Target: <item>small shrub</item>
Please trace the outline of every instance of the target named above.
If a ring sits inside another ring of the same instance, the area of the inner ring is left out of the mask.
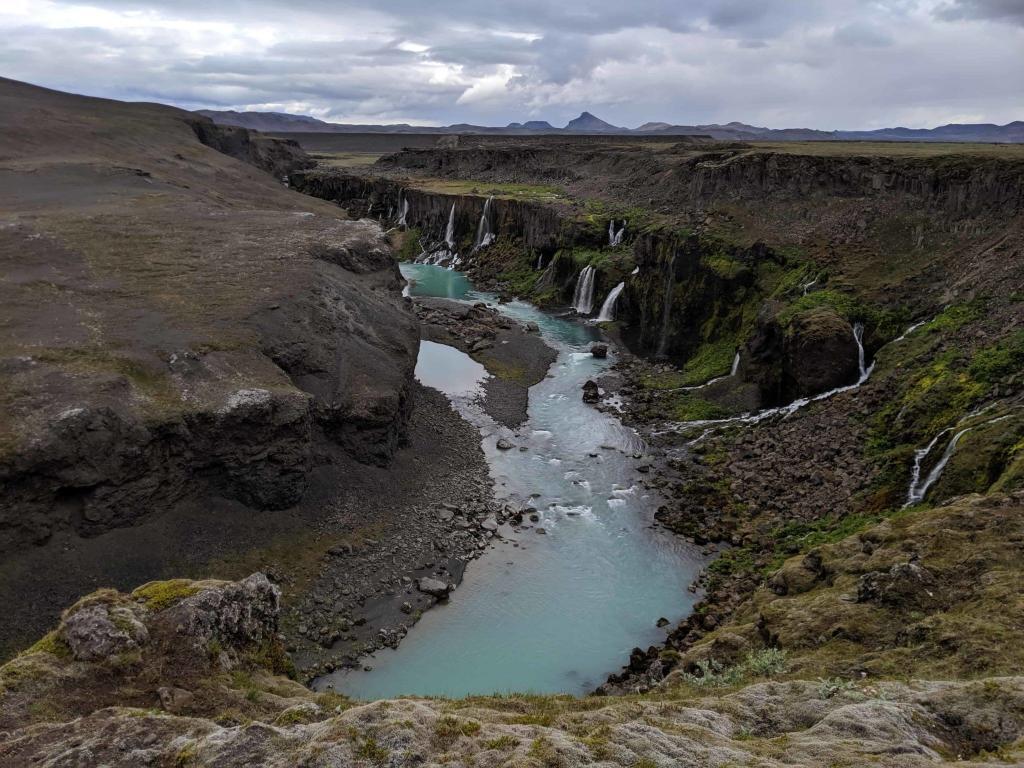
[[[374,737],[368,736],[358,745],[355,751],[356,757],[370,761],[378,764],[382,764],[386,762],[390,754],[388,749],[378,744]]]
[[[855,685],[853,681],[840,678],[819,678],[817,688],[817,692],[820,698],[827,699],[833,698],[838,694],[851,691],[855,689]]]
[[[494,739],[488,740],[484,742],[484,748],[488,750],[509,751],[513,750],[519,744],[519,740],[507,734]]]

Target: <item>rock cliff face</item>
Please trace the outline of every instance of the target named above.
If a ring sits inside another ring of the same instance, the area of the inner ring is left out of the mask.
[[[992,158],[987,160],[871,155],[867,153],[844,157],[769,151],[738,145],[698,147],[683,143],[661,153],[643,153],[630,146],[596,145],[550,142],[548,146],[518,145],[513,139],[503,144],[454,148],[408,149],[380,160],[383,169],[409,171],[433,177],[472,179],[495,182],[574,182],[603,179],[611,190],[628,191],[639,200],[670,204],[677,209],[737,201],[780,201],[835,197],[900,199],[960,216],[989,212],[1014,216],[1024,208],[1024,163]]]
[[[217,495],[261,509],[289,507],[302,497],[311,471],[336,447],[365,462],[386,463],[402,439],[418,342],[417,322],[400,297],[401,278],[379,226],[370,222],[342,222],[334,208],[285,189],[279,176],[309,162],[295,145],[213,125],[178,110],[71,96],[0,80],[0,211],[0,492],[0,552],[47,540],[57,532],[93,535],[140,520],[188,496]]]

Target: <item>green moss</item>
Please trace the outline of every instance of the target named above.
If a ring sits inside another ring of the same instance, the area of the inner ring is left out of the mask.
[[[1004,377],[1024,370],[1024,330],[1017,330],[991,347],[980,350],[972,359],[968,370],[972,377],[977,381],[988,384],[995,383]]]
[[[735,339],[730,337],[703,344],[696,351],[687,361],[683,369],[683,374],[681,378],[682,386],[690,386],[704,383],[716,377],[728,374],[731,369],[737,347]]]
[[[70,649],[60,636],[58,630],[53,630],[45,635],[33,645],[24,651],[22,655],[26,655],[36,653],[47,653],[55,656],[61,659],[68,659],[71,655]]]
[[[200,589],[193,581],[186,579],[171,579],[173,580],[149,582],[137,588],[131,593],[132,597],[143,601],[146,607],[153,612],[159,612],[169,607],[180,600],[198,593]]]

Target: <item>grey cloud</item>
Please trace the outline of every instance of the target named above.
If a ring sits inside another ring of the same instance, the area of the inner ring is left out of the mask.
[[[937,14],[940,18],[951,21],[967,19],[974,19],[998,21],[1006,21],[1016,24],[1024,25],[1024,1],[1020,0],[953,0],[937,9]]]
[[[842,45],[853,47],[866,47],[870,48],[885,47],[892,45],[894,41],[893,37],[879,26],[864,22],[853,22],[837,28],[833,36],[835,41]]]

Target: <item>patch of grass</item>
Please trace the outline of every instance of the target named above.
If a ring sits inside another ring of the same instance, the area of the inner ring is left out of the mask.
[[[137,588],[131,593],[132,597],[143,601],[146,607],[153,612],[159,612],[187,597],[197,594],[200,590],[196,583],[187,579],[174,579],[170,580],[149,582]]]
[[[404,262],[409,262],[414,260],[422,251],[422,245],[421,240],[422,234],[420,229],[414,227],[393,235],[395,247],[395,255],[398,260]]]
[[[390,756],[390,751],[386,748],[380,745],[375,738],[371,736],[366,736],[357,746],[355,750],[355,754],[357,758],[368,760],[379,765],[386,763]]]
[[[992,346],[981,350],[971,360],[968,371],[975,380],[988,384],[996,383],[1005,376],[1021,371],[1024,367],[1024,330],[1016,330],[1007,337],[1001,340]]]
[[[716,341],[702,344],[694,354],[689,358],[684,366],[681,380],[681,386],[691,386],[704,383],[718,376],[728,374],[731,369],[736,351],[736,341],[732,338],[721,338]]]
[[[511,751],[519,744],[519,740],[507,734],[494,739],[486,740],[483,744],[484,748],[488,750]]]
[[[437,721],[434,728],[433,741],[439,748],[447,750],[462,736],[470,737],[477,734],[481,729],[480,723],[472,720],[464,720],[451,716],[444,716]]]
[[[562,768],[564,762],[551,742],[542,736],[533,740],[528,751],[529,757],[536,761],[545,768]]]

